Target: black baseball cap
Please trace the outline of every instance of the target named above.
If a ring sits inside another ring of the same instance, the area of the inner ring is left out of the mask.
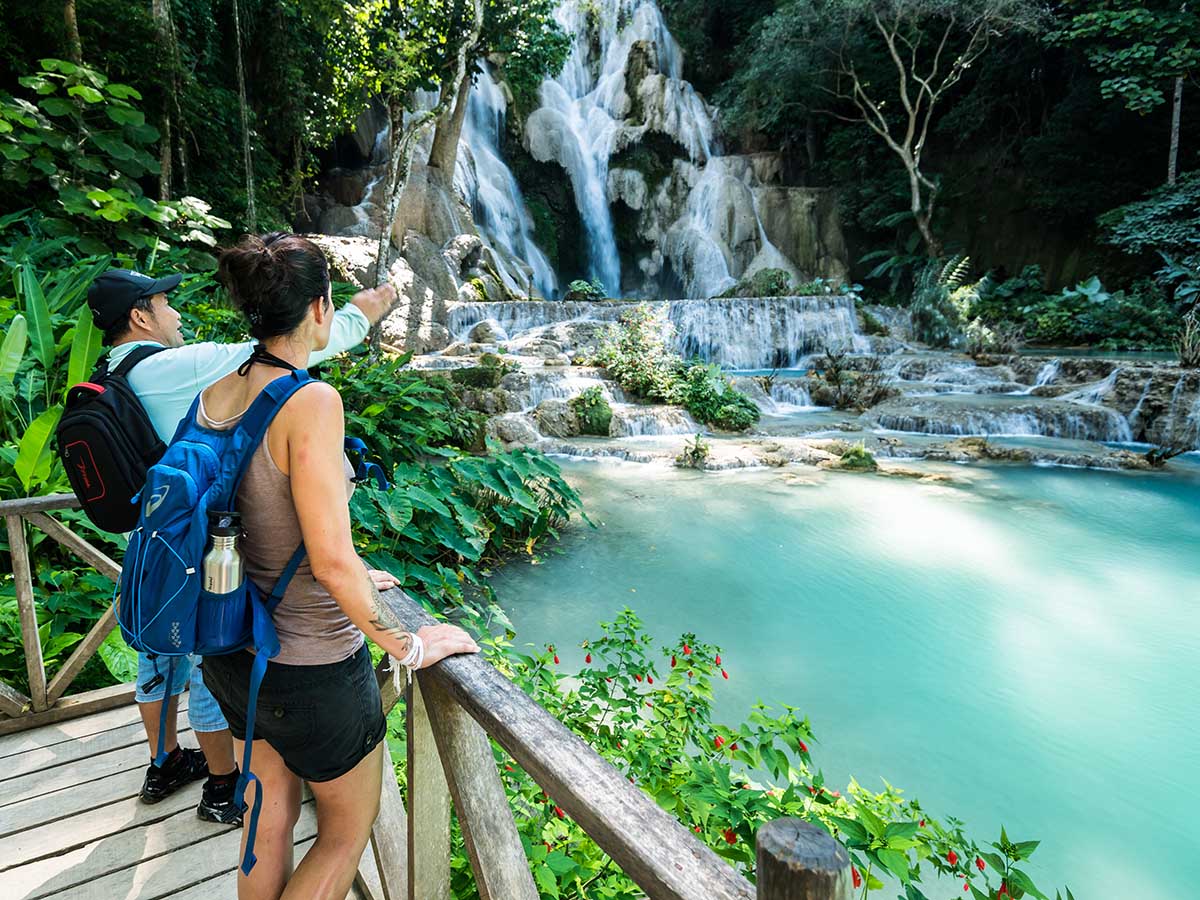
[[[183,276],[177,273],[157,280],[134,270],[111,268],[96,278],[88,289],[88,303],[93,313],[94,322],[100,329],[105,330],[120,321],[139,299],[171,291],[181,283]]]

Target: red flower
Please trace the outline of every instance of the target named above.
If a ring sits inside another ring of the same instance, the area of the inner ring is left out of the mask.
[[[965,881],[964,880],[963,888],[964,892],[968,892],[970,889],[969,882]]]
[[[840,792],[838,791],[834,791],[830,792],[831,796],[835,798],[840,798],[841,796]]]
[[[946,857],[947,860],[951,866],[955,866],[957,863],[959,858],[954,850],[950,850]]]
[[[696,834],[700,834],[701,832],[701,827],[697,825],[693,829]]]
[[[641,683],[643,679],[643,678],[641,674],[636,674],[634,675],[636,682]]]
[[[647,675],[647,681],[649,684],[653,684],[653,677],[649,675]]]
[[[683,646],[682,651],[684,655],[690,655],[692,652],[691,648],[685,643]]]
[[[677,663],[677,661],[675,655],[672,655],[670,665],[672,668],[676,667]]]
[[[817,795],[817,791],[816,787],[812,786],[809,786],[808,788],[809,794],[815,796]]]
[[[721,666],[721,658],[719,654],[715,656],[715,664],[719,666],[720,664]]]
[[[853,887],[857,889],[862,886],[862,878],[857,867],[852,867],[852,875]]]
[[[919,827],[923,829],[926,825],[926,820],[922,819],[919,822]]]
[[[728,680],[729,677],[727,673],[723,668],[722,671],[722,675],[725,680]]]
[[[688,674],[689,679],[693,677],[694,675],[694,673],[691,669],[690,671],[689,669]]]
[[[807,754],[809,750],[806,744],[802,740],[798,740],[798,744],[800,751]]]
[[[558,665],[560,662],[559,656],[556,653],[553,658],[554,664]]]
[[[728,844],[735,844],[737,841],[736,835],[731,828],[727,828],[722,833],[725,840]]]
[[[724,745],[725,741],[722,736],[719,735],[714,738],[714,744],[715,748],[719,750]]]
[[[620,740],[615,741],[615,745],[617,749],[621,749],[622,745]]]
[[[505,764],[505,769],[510,772],[513,771],[513,767],[509,764]]]
[[[605,678],[606,682],[611,683],[613,682],[613,679],[610,677]]]
[[[975,861],[975,865],[981,873],[985,870],[985,863],[981,858],[977,857]]]
[[[652,708],[652,702],[648,700],[647,700],[645,704],[647,708]]]
[[[1002,881],[1000,888],[998,892],[998,897],[1008,894],[1007,883]]]
[[[554,807],[554,811],[557,817],[561,819],[565,817],[564,811],[557,805]]]
[[[544,845],[548,853],[551,851],[551,846],[548,842],[544,842]]]
[[[592,657],[590,653],[589,652],[585,657],[585,663],[590,665],[592,661]]]
[[[731,752],[732,751],[736,751],[738,748],[738,744],[735,742],[730,745]]]

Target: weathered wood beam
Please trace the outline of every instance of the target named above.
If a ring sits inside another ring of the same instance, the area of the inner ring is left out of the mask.
[[[450,657],[423,673],[423,678],[437,681],[557,802],[652,900],[754,900],[754,887],[644,793],[592,749],[478,655]],[[435,620],[396,588],[383,595],[390,608],[412,631]]]
[[[26,713],[32,704],[30,698],[1,680],[0,682],[0,713],[12,717],[20,716]]]
[[[820,827],[794,818],[771,821],[759,829],[757,835],[757,900],[851,900],[853,890],[849,856],[844,847]]]
[[[41,512],[33,512],[25,515],[26,519],[56,541],[69,549],[107,578],[115,583],[120,579],[121,567],[101,550],[77,535],[59,521]]]
[[[109,606],[103,615],[95,624],[51,680],[47,690],[47,703],[52,707],[65,692],[79,672],[96,652],[99,646],[116,626],[116,620],[113,607]]]
[[[0,736],[97,712],[132,703],[136,687],[135,683],[116,685],[62,698],[52,708],[39,712],[28,713],[16,718],[0,719]]]
[[[385,654],[375,668],[377,682],[380,690],[383,713],[385,717],[389,714],[399,700],[404,697],[405,687],[405,679],[404,670],[390,654]]]
[[[74,493],[63,493],[27,498],[22,498],[0,501],[0,515],[26,515],[32,512],[79,508],[80,504]]]
[[[406,695],[407,765],[408,807],[407,814],[408,900],[452,900],[450,885],[450,795],[426,707],[422,697],[420,683],[415,679],[408,684]]]
[[[32,706],[34,711],[42,711],[47,708],[45,672],[40,642],[32,584],[32,571],[22,518],[18,515],[5,515],[11,556],[13,576]]]
[[[484,730],[455,701],[447,689],[434,678],[418,673],[432,728],[482,900],[538,900],[539,896],[497,768],[492,746]]]
[[[405,900],[408,896],[408,830],[407,815],[394,770],[394,763],[385,739],[383,747],[383,780],[379,813],[372,829],[369,850],[373,853],[384,900]]]

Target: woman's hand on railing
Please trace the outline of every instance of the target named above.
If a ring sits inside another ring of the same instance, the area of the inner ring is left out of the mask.
[[[416,632],[424,644],[425,652],[421,668],[426,668],[451,655],[471,653],[478,653],[480,648],[467,632],[457,626],[446,624],[426,625]]]
[[[368,571],[376,590],[383,592],[400,586],[400,580],[384,570],[370,569]]]

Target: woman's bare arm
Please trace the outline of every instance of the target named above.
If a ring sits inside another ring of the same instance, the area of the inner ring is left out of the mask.
[[[272,454],[276,460],[286,459],[292,494],[313,576],[327,589],[350,620],[374,642],[394,657],[405,658],[412,646],[410,633],[384,602],[353,546],[343,459],[344,415],[340,394],[328,384],[318,383],[300,389],[282,410],[271,428],[283,430],[269,437],[273,451],[280,439],[286,442],[286,454]],[[452,625],[434,625],[417,631],[425,645],[425,665],[430,665],[451,654],[477,652],[479,648],[466,632]]]

